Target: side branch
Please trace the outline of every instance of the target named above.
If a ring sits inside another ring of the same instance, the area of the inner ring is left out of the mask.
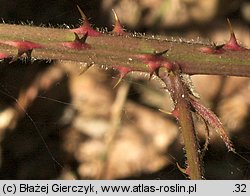
[[[199,151],[199,147],[193,121],[192,115],[190,109],[189,100],[189,96],[186,87],[183,83],[180,77],[180,71],[176,71],[172,72],[168,75],[168,73],[162,74],[160,77],[165,84],[174,102],[175,108],[175,113],[180,125],[182,134],[184,141],[185,150],[187,159],[187,166],[184,172],[193,180],[202,179],[202,175],[201,162]]]

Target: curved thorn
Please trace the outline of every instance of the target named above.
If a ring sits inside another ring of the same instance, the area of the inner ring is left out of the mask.
[[[90,49],[91,47],[92,46],[88,44],[87,45],[86,40],[88,36],[88,32],[85,33],[81,39],[78,34],[75,31],[74,33],[75,37],[74,41],[67,42],[63,42],[61,43],[62,45],[71,49],[79,50]]]
[[[231,41],[234,45],[235,43],[235,47],[239,47],[239,45],[238,45],[236,37],[231,23],[228,17],[227,19],[228,25],[231,37],[230,36],[229,44]]]
[[[117,15],[117,14],[114,9],[112,9],[113,15],[114,13],[115,21],[120,23],[120,21]]]
[[[123,78],[121,75],[119,79],[117,82],[114,86],[113,89],[114,89],[119,85]]]
[[[174,119],[178,119],[178,113],[176,109],[175,109],[171,112],[166,111],[161,109],[158,109],[159,111],[167,115],[171,115],[169,116],[176,118]]]
[[[161,52],[155,52],[154,54],[158,56],[161,56],[165,54],[170,50],[168,49],[165,50]]]
[[[240,45],[237,41],[237,39],[234,32],[232,25],[229,19],[227,17],[228,26],[230,31],[230,35],[231,35],[229,40],[223,47],[224,49],[234,51],[242,51],[247,49],[241,46]]]
[[[88,19],[79,6],[77,4],[78,11],[79,11],[81,16],[82,16],[83,23],[80,27],[72,29],[69,30],[76,33],[79,35],[85,35],[87,31],[88,32],[88,36],[96,37],[101,35],[101,32],[97,31],[91,27],[91,25],[88,20]]]
[[[83,43],[85,43],[87,39],[88,35],[88,32],[86,32],[82,38],[79,40]]]
[[[74,40],[76,41],[80,41],[80,39],[77,33],[74,32],[75,38]]]
[[[114,9],[112,9],[112,11],[114,15],[115,20],[115,24],[113,29],[112,32],[118,35],[125,35],[126,33],[124,30],[122,25],[121,24],[117,14],[116,13]]]
[[[79,75],[81,75],[87,71],[92,65],[88,65],[85,67],[84,68],[80,73]]]
[[[163,110],[164,109],[158,109],[159,111],[163,113],[168,115],[173,116],[171,112]]]
[[[234,35],[234,31],[231,23],[228,17],[227,19],[229,30],[231,35]]]
[[[188,175],[187,168],[183,168],[178,164],[180,163],[176,162],[176,165],[180,172],[182,172],[184,174]]]
[[[77,8],[82,18],[82,19],[85,23],[89,23],[87,17],[78,5],[77,4]]]
[[[74,32],[75,37],[75,41],[77,41],[81,43],[85,43],[88,36],[88,32],[87,31],[81,39],[78,34]]]
[[[113,68],[117,70],[118,71],[119,71],[120,78],[119,79],[113,88],[113,89],[117,87],[118,85],[127,74],[132,71],[132,69],[127,67],[119,66],[114,66]]]
[[[218,50],[222,49],[223,48],[225,44],[221,44],[219,45],[215,45],[215,49]]]

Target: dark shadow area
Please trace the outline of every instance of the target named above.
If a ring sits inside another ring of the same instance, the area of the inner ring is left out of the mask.
[[[64,129],[70,124],[68,123],[59,122],[67,105],[58,104],[48,99],[42,99],[38,96],[30,106],[25,111],[23,115],[18,121],[15,130],[7,129],[4,134],[1,143],[1,158],[0,179],[55,179],[60,175],[65,163],[65,158],[67,156],[62,147],[62,143],[64,135]],[[21,60],[19,60],[10,64],[6,63],[0,63],[0,78],[1,110],[14,105],[21,89],[24,91],[30,86],[37,76],[45,71],[50,67],[53,66],[53,61],[36,61],[33,63],[25,63]],[[71,100],[68,87],[68,78],[64,77],[61,81],[53,85],[48,91],[39,93],[39,95],[64,102],[69,103]]]
[[[99,25],[98,21],[100,16],[100,5],[99,0],[85,1],[87,0],[52,0],[54,1],[48,0],[43,1],[27,0],[22,1],[18,0],[7,1],[1,0],[1,6],[0,17],[7,23],[11,22],[16,24],[20,24],[22,22],[27,22],[31,21],[35,25],[40,25],[42,24],[46,26],[50,24],[54,26],[66,24],[70,26],[79,24],[80,15],[77,9],[76,5],[78,5],[83,9],[85,14],[93,20],[96,25]]]

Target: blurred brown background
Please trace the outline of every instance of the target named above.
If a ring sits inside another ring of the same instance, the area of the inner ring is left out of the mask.
[[[0,179],[7,179],[118,179],[187,179],[176,167],[176,161],[184,167],[184,158],[182,142],[175,120],[170,117],[158,112],[158,107],[170,111],[172,107],[168,94],[162,90],[157,80],[148,81],[148,76],[135,75],[123,81],[120,88],[112,89],[117,79],[113,73],[96,68],[92,68],[82,75],[74,73],[80,70],[69,71],[61,80],[52,86],[50,90],[41,92],[27,111],[32,120],[27,115],[20,120],[14,130],[7,130],[2,138],[1,147],[1,158]],[[225,18],[230,18],[240,43],[250,48],[250,2],[245,0],[122,0],[85,1],[81,0],[54,0],[37,2],[33,0],[14,0],[8,1],[0,0],[1,4],[0,17],[7,23],[17,23],[26,22],[33,25],[58,26],[77,26],[79,22],[79,14],[75,6],[80,5],[95,27],[107,27],[112,30],[113,18],[111,8],[115,9],[125,27],[130,31],[135,31],[196,39],[200,37],[209,39],[219,43],[225,42],[230,37]],[[235,145],[236,150],[248,160],[227,152],[225,146],[214,130],[211,128],[211,138],[209,147],[204,158],[205,179],[249,179],[250,173],[250,140],[249,127],[250,81],[246,78],[211,76],[194,76],[193,79],[196,90],[200,93],[202,102],[218,114]],[[12,106],[14,102],[10,96],[18,97],[20,90],[27,88],[37,75],[44,72],[47,68],[53,66],[53,63],[37,63],[30,65],[18,62],[7,66],[0,65],[0,122],[3,111]],[[119,97],[119,92],[129,87],[127,99],[121,112],[121,123],[115,132],[115,136],[111,141],[109,136],[112,132],[114,120],[113,108]],[[196,124],[202,146],[204,142],[204,126],[200,120],[196,118]],[[53,156],[63,167],[59,166],[51,157],[45,145],[37,133],[38,128]]]

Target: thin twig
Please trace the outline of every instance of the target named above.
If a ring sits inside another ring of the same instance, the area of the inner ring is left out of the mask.
[[[122,83],[119,87],[117,93],[116,98],[112,106],[111,111],[111,123],[109,131],[106,133],[105,142],[106,147],[103,158],[104,158],[102,164],[101,168],[100,173],[99,179],[107,179],[108,177],[107,169],[109,164],[109,156],[112,150],[113,145],[117,135],[120,129],[121,123],[122,113],[124,106],[125,105],[130,86],[129,83]]]

